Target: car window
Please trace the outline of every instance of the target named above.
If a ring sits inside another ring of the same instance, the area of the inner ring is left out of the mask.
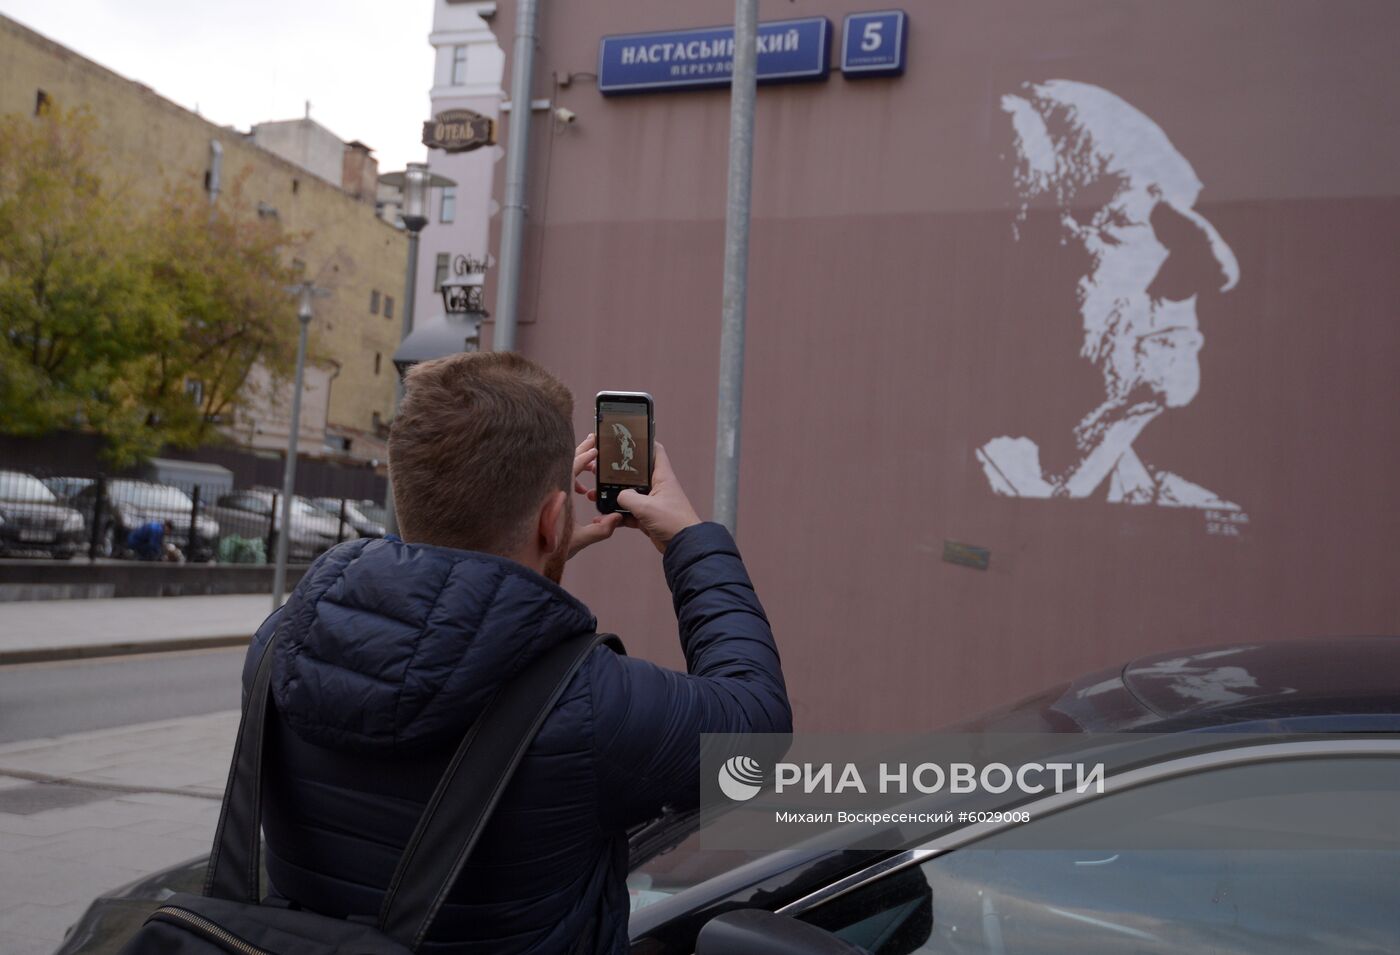
[[[225,495],[219,499],[219,506],[261,515],[267,515],[270,511],[270,502],[254,495],[243,494]]]
[[[804,917],[877,955],[944,953],[962,955],[1211,951],[1237,953],[1400,951],[1400,825],[1392,808],[1400,794],[1400,759],[1360,758],[1298,761],[1232,767],[1154,784],[1102,798],[1024,825],[1042,828],[1037,840],[1053,847],[1057,835],[1097,826],[1099,849],[1024,848],[1025,837],[995,836],[896,873],[813,910]],[[1375,833],[1361,846],[1341,830]],[[1277,842],[1283,836],[1297,848],[1263,848]],[[1176,844],[1185,848],[1131,848]]]
[[[29,475],[15,472],[6,472],[0,475],[0,499],[13,502],[38,503],[57,503],[55,496],[41,481]]]

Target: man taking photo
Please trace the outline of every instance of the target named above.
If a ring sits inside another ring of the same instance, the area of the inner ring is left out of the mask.
[[[335,917],[375,916],[396,863],[447,761],[496,688],[510,680],[548,649],[598,626],[589,609],[559,586],[566,560],[624,525],[620,513],[574,525],[572,493],[593,497],[579,479],[596,468],[596,438],[573,447],[571,393],[547,371],[514,353],[460,354],[417,366],[409,373],[388,446],[401,539],[357,540],[338,546],[314,563],[286,604],[263,624],[251,645],[243,683],[248,686],[261,650],[280,626],[271,680],[277,715],[269,731],[264,825],[270,894]],[[663,806],[697,801],[701,733],[790,732],[791,714],[773,636],[733,540],[723,526],[700,522],[658,443],[651,493],[623,492],[618,502],[661,552],[688,670],[684,675],[598,647],[588,656],[537,735],[420,951],[440,953],[616,953],[627,948],[626,828],[659,815]]]

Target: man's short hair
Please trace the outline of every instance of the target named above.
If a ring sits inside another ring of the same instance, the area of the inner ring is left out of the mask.
[[[390,430],[389,455],[396,513],[405,541],[509,555],[525,541],[529,522],[548,491],[569,490],[572,476],[572,394],[544,368],[513,352],[461,353],[417,365],[405,376],[403,398]]]

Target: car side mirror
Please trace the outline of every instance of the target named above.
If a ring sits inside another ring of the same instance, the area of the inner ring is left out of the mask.
[[[743,909],[723,914],[706,923],[700,931],[696,945],[696,955],[866,955],[865,950],[842,940],[827,931],[792,918],[757,909]]]

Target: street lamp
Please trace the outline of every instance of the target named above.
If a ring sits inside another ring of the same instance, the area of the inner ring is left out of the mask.
[[[316,288],[311,282],[303,282],[287,290],[299,295],[298,313],[299,333],[287,453],[285,458],[281,504],[281,525],[276,536],[276,550],[273,589],[273,610],[281,605],[285,585],[297,458],[305,364],[309,324],[313,318],[313,298],[329,295],[329,290]]]
[[[402,217],[409,245],[401,340],[411,332],[413,323],[418,259],[419,234],[429,221],[429,193],[432,188],[456,187],[457,183],[452,179],[432,173],[426,163],[409,163],[404,171],[384,174],[380,182],[400,190],[403,196]]]
[[[432,173],[426,163],[409,163],[404,171],[386,174],[381,177],[381,183],[400,189],[403,195],[402,217],[408,236],[408,259],[401,334],[401,344],[408,339],[413,330],[419,247],[419,234],[428,222],[429,191],[433,188],[456,187],[455,180]],[[391,477],[386,499],[387,528],[390,533],[397,533],[397,522],[393,502]],[[401,382],[396,388],[395,411],[402,394]]]

